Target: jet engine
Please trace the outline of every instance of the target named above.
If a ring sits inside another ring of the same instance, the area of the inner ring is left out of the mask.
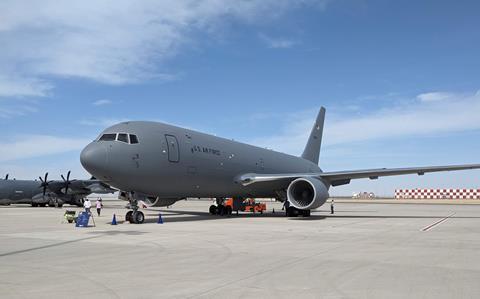
[[[287,190],[287,197],[290,205],[298,209],[303,210],[308,210],[317,208],[321,206],[325,203],[329,196],[328,189],[324,183],[318,179],[310,177],[305,177],[303,178],[299,178],[291,182]]]

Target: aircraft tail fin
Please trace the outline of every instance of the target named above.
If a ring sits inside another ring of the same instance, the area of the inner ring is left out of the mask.
[[[307,144],[301,157],[304,159],[314,162],[316,164],[318,164],[322,139],[326,108],[322,107],[321,108],[316,119],[316,121],[313,127],[309,138]]]

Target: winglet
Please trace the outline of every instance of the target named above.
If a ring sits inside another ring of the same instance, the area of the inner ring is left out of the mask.
[[[322,106],[319,112],[315,123],[313,127],[309,138],[307,144],[301,157],[305,159],[313,162],[318,165],[320,152],[324,124],[325,116],[326,109]]]

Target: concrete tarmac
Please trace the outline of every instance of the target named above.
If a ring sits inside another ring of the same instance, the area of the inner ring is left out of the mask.
[[[96,227],[75,228],[73,224],[62,223],[64,209],[80,210],[77,208],[33,208],[25,206],[0,206],[0,298],[292,298],[480,298],[480,205],[377,204],[373,203],[337,203],[335,215],[329,215],[329,203],[314,212],[310,218],[284,218],[280,204],[268,203],[269,213],[262,215],[243,214],[227,217],[210,216],[207,212],[210,202],[203,201],[182,201],[168,209],[146,209],[147,223],[140,225],[122,223],[125,212],[124,202],[108,201],[101,217],[95,217]],[[114,212],[118,216],[119,226],[109,225]],[[156,224],[160,211],[165,224]]]

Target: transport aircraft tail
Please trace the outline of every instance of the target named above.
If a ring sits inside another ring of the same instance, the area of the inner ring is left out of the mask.
[[[302,155],[301,156],[302,158],[313,162],[318,165],[323,132],[324,123],[325,117],[325,113],[326,111],[324,107],[321,107],[312,130],[306,146]]]

